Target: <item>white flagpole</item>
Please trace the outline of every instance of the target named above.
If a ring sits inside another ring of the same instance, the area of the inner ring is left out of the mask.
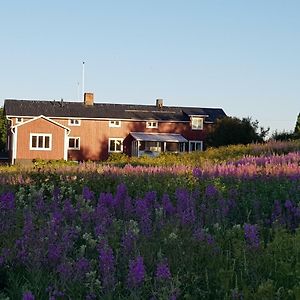
[[[85,62],[83,62],[82,69],[82,99],[84,102],[84,91],[85,93],[84,86],[84,78],[85,80],[84,75],[85,75],[84,72]]]

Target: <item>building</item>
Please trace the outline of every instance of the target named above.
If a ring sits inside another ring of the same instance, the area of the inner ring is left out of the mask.
[[[7,146],[11,163],[31,161],[35,159],[58,159],[82,161],[87,160],[105,160],[112,153],[122,152],[131,156],[139,156],[144,155],[155,156],[162,152],[183,152],[199,150],[203,149],[208,128],[219,118],[226,116],[223,110],[219,108],[205,108],[164,106],[162,99],[156,99],[156,105],[138,105],[94,103],[94,95],[90,93],[85,93],[83,102],[48,101],[16,100],[6,99],[4,105],[4,110],[8,123]]]

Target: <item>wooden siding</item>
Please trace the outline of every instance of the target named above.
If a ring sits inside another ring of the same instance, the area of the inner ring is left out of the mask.
[[[189,140],[205,140],[206,126],[204,123],[204,130],[192,130],[190,124],[191,123],[167,122],[160,122],[157,128],[146,128],[146,121],[121,121],[121,127],[109,127],[109,120],[88,120],[81,119],[81,123],[80,126],[72,126],[68,124],[68,119],[53,119],[57,122],[69,128],[70,132],[69,137],[80,137],[80,150],[68,150],[68,159],[81,161],[84,160],[103,160],[108,158],[108,142],[109,138],[120,138],[124,139],[123,146],[123,152],[131,156],[131,140],[128,136],[130,132],[168,133],[176,133],[180,134]]]
[[[50,122],[42,118],[40,118],[33,121],[20,126],[16,127],[17,131],[17,146],[16,159],[19,160],[46,159],[44,160],[59,159],[64,159],[64,145],[65,129]],[[30,133],[45,134],[52,134],[52,145],[51,150],[30,150]]]

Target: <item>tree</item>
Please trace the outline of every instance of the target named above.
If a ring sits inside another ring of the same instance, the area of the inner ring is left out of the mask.
[[[262,142],[268,133],[270,128],[264,129],[263,127],[259,127],[258,121],[252,121],[251,118],[245,118],[241,119],[234,117],[223,117],[225,118],[218,119],[215,125],[208,134],[207,139],[207,145],[216,147],[237,144],[246,144],[254,142]]]
[[[294,131],[294,134],[295,138],[300,138],[300,114],[299,112],[297,119]]]
[[[7,125],[7,121],[4,114],[4,109],[0,107],[0,152],[5,151],[6,145]]]

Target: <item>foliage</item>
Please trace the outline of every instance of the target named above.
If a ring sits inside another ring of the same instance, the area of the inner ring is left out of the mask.
[[[3,108],[0,108],[0,151],[5,151],[6,144],[7,128],[7,122],[5,117]]]
[[[281,132],[275,131],[272,135],[272,137],[271,138],[276,141],[287,141],[295,139],[295,134],[292,132],[283,131]]]
[[[297,119],[294,131],[294,135],[296,139],[297,137],[299,140],[300,136],[300,114],[299,112]]]
[[[245,118],[241,119],[234,117],[223,117],[225,118],[218,119],[216,123],[212,128],[210,132],[207,137],[207,145],[216,147],[229,145],[240,144],[247,144],[255,142],[262,142],[266,136],[269,130],[259,126],[257,121],[252,121],[251,118]]]

